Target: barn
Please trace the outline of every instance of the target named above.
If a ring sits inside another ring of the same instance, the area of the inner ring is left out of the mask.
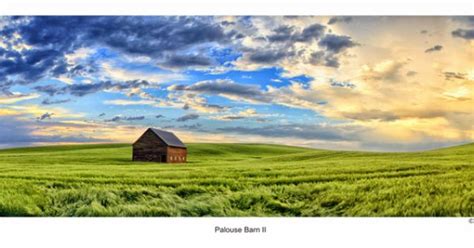
[[[153,162],[176,163],[183,163],[187,161],[187,149],[184,143],[175,135],[173,133],[154,128],[148,128],[141,136],[133,145],[133,161],[146,161]]]

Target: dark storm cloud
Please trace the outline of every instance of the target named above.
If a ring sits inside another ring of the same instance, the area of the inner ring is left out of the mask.
[[[273,33],[266,37],[259,37],[255,39],[271,43],[280,43],[278,47],[262,49],[244,49],[248,56],[247,58],[250,62],[258,64],[273,64],[278,62],[283,59],[298,56],[305,50],[301,49],[297,49],[296,43],[310,43],[318,40],[324,35],[326,27],[320,24],[313,24],[301,30],[296,30],[295,26],[282,25],[274,29],[273,28]]]
[[[71,99],[55,100],[51,100],[48,98],[44,100],[41,103],[41,104],[46,105],[60,104],[70,102],[71,100]]]
[[[297,32],[293,26],[283,25],[273,30],[273,34],[272,34],[267,37],[268,41],[273,42],[310,42],[318,39],[324,34],[325,30],[325,26],[318,24],[313,24],[303,29],[301,32]]]
[[[43,86],[38,86],[34,87],[34,89],[40,92],[46,93],[47,95],[52,96],[59,94],[64,94],[64,88],[59,88],[55,86],[51,85],[47,85]]]
[[[446,80],[450,80],[457,79],[462,80],[466,79],[466,75],[467,76],[465,73],[453,72],[444,72],[443,75],[444,75]]]
[[[90,31],[91,37],[104,43],[110,46],[131,54],[150,55],[159,56],[168,51],[175,51],[187,48],[192,45],[210,42],[225,42],[228,38],[219,24],[212,22],[210,17],[112,17],[101,17],[93,21],[96,26]]]
[[[327,24],[330,25],[332,25],[338,23],[349,23],[353,20],[352,17],[346,16],[337,16],[339,17],[334,17],[330,18]]]
[[[61,21],[56,18],[51,18],[19,17],[16,21],[6,25],[0,32],[7,42],[9,47],[13,46],[16,41],[15,35],[20,35],[22,39],[21,42],[31,46],[33,48],[19,51],[11,49],[5,52],[0,60],[0,79],[4,79],[8,76],[14,76],[29,83],[33,82],[47,76],[57,76],[66,73],[67,64],[63,55],[79,47],[74,41],[77,39],[74,34],[80,25],[76,22],[77,18],[62,18]]]
[[[15,84],[30,83],[38,80],[48,75],[51,76],[56,77],[66,72],[65,71],[66,66],[64,58],[62,58],[60,52],[50,49],[34,49],[20,52],[14,50],[3,53],[3,56],[0,56],[0,80],[3,81],[9,80],[7,76],[17,76],[14,82]]]
[[[307,140],[317,139],[318,140],[329,140],[333,141],[350,140],[354,138],[358,131],[361,131],[360,128],[356,128],[352,129],[347,127],[343,128],[333,127],[320,125],[300,124],[286,125],[271,125],[253,128],[249,127],[230,127],[218,128],[217,130],[222,132],[249,135],[258,135],[266,137],[289,138],[299,138]]]
[[[197,130],[201,129],[202,125],[199,123],[194,123],[196,124],[189,125],[185,125],[179,126],[179,128],[184,129]]]
[[[471,40],[474,39],[474,29],[459,29],[452,31],[452,33],[451,33],[453,37],[462,38],[467,40]]]
[[[204,104],[200,105],[206,108],[218,110],[218,111],[223,110],[228,108],[229,107],[219,105],[217,104]]]
[[[292,38],[296,41],[301,42],[309,42],[318,39],[323,35],[325,30],[325,26],[318,24],[313,24],[303,29],[303,31],[299,34],[293,37],[295,38]]]
[[[416,75],[419,74],[415,71],[408,71],[406,74],[407,77],[411,77]]]
[[[145,118],[145,116],[135,116],[131,117],[121,116],[116,116],[111,119],[105,120],[105,122],[114,122],[127,121],[131,121],[144,120]]]
[[[63,92],[71,94],[71,95],[80,97],[100,91],[105,90],[113,89],[114,90],[125,90],[139,88],[148,86],[151,84],[145,80],[130,80],[122,82],[106,81],[101,81],[97,83],[85,84],[77,84],[69,85],[63,88],[62,91]]]
[[[247,117],[243,116],[226,116],[222,117],[222,119],[227,120],[237,120],[244,119]]]
[[[142,120],[146,119],[145,118],[145,116],[137,116],[135,117],[127,117],[123,120],[129,121]]]
[[[260,64],[271,64],[277,62],[282,59],[288,57],[293,56],[295,53],[293,51],[285,50],[263,50],[259,51],[255,51],[250,54],[249,59],[252,62]]]
[[[1,82],[0,80],[0,94],[7,95],[13,95],[13,93],[9,90],[11,86],[13,86],[15,83],[12,81],[7,81]]]
[[[105,120],[105,122],[117,122],[121,120],[121,117],[120,116],[116,116],[111,119]]]
[[[326,34],[318,43],[319,47],[324,50],[311,53],[311,55],[309,59],[309,63],[316,65],[338,68],[340,66],[339,57],[340,57],[339,53],[340,53],[347,49],[358,45],[358,43],[354,42],[351,37],[347,36],[338,35],[330,34]]]
[[[439,45],[435,45],[435,46],[425,50],[425,53],[430,53],[438,51],[441,51],[443,48],[443,46]]]
[[[47,113],[49,112],[42,114],[41,116],[37,117],[37,120],[40,121],[47,119],[51,119],[54,114],[55,113]]]
[[[66,92],[74,96],[82,97],[88,94],[91,94],[102,90],[112,88],[113,86],[112,82],[108,81],[103,81],[103,82],[88,84],[77,84],[69,85],[63,88],[63,92]]]
[[[202,81],[191,85],[175,85],[168,87],[168,90],[183,91],[187,91],[207,94],[218,95],[226,95],[255,101],[264,102],[270,102],[271,98],[263,93],[258,86],[253,85],[249,85],[239,84],[234,82],[230,80],[210,80],[206,81]]]
[[[235,35],[234,38],[237,39],[241,39],[246,37],[242,34],[239,33]]]
[[[74,67],[70,68],[66,74],[69,78],[76,76],[86,77],[87,76],[98,71],[98,65],[93,62],[95,61],[89,61],[89,63],[87,64],[83,64],[75,65]]]
[[[209,66],[213,64],[213,63],[210,58],[204,56],[198,55],[178,55],[174,54],[174,55],[167,56],[163,62],[158,63],[159,67],[170,68],[196,67]]]
[[[350,82],[342,82],[331,80],[330,85],[333,87],[345,88],[349,88],[352,89],[356,87],[356,85]]]
[[[235,25],[236,23],[232,21],[229,21],[225,20],[221,22],[221,25],[226,26]]]
[[[9,95],[13,95],[15,94],[10,91],[10,87],[16,85],[27,85],[28,83],[27,81],[21,80],[8,80],[6,81],[0,81],[0,88],[1,94]],[[1,67],[0,69],[1,71]]]
[[[325,66],[337,68],[341,65],[340,64],[338,58],[333,55],[329,55],[325,57]]]
[[[345,50],[345,49],[353,47],[359,45],[353,41],[352,42],[352,38],[348,36],[331,34],[327,34],[318,42],[318,46],[326,48],[328,52],[329,51],[333,53],[339,53]]]
[[[288,41],[292,39],[292,37],[291,37],[294,31],[294,27],[286,25],[282,25],[272,31],[274,32],[273,34],[268,36],[268,41],[273,42],[284,42]]]
[[[183,116],[182,116],[176,119],[176,121],[181,122],[185,122],[190,120],[194,120],[199,118],[199,115],[197,114],[188,114]]]
[[[131,89],[145,87],[149,86],[150,84],[148,81],[144,80],[130,80],[126,81],[120,82],[116,82],[108,81],[103,83],[107,84],[108,83],[111,87],[107,89],[111,89],[122,90]]]
[[[337,57],[331,53],[326,53],[322,51],[318,51],[311,54],[310,61],[311,64],[316,65],[322,65],[324,66],[338,68],[340,64]]]
[[[96,83],[86,84],[77,84],[69,85],[62,87],[57,87],[52,85],[38,86],[34,87],[35,90],[48,94],[50,96],[68,94],[75,96],[80,97],[97,92],[104,90],[114,89],[115,90],[124,90],[137,88],[149,86],[151,84],[147,81],[143,80],[131,80],[129,81],[120,82],[106,81],[101,81]]]
[[[0,48],[0,81],[6,81],[7,77],[15,77],[15,80],[23,80],[27,83],[31,83],[47,76],[56,77],[63,75],[81,75],[94,71],[94,67],[90,65],[78,65],[69,69],[64,55],[72,52],[81,47],[104,46],[129,54],[148,56],[159,58],[165,58],[167,54],[172,54],[176,51],[186,49],[192,46],[210,42],[225,43],[229,41],[230,35],[224,32],[223,28],[210,17],[126,17],[108,16],[104,17],[84,16],[77,17],[73,16],[45,16],[41,17],[12,17],[0,33],[7,43],[7,49]],[[174,66],[190,64],[201,65],[208,63],[204,58],[193,57],[185,59],[173,57],[167,63]],[[15,40],[15,35],[21,36],[21,42],[31,46],[32,48],[19,51],[10,48],[19,42]]]

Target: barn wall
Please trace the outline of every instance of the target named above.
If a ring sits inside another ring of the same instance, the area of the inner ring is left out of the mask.
[[[159,139],[151,130],[148,130],[140,137],[138,141],[133,144],[133,161],[147,161],[162,162],[166,162],[167,156],[167,148],[166,144]]]
[[[167,162],[172,163],[185,163],[187,160],[187,149],[185,148],[172,147],[168,147],[167,149],[168,151]]]

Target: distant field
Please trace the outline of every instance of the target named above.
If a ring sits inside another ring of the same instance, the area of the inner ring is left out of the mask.
[[[189,144],[188,164],[168,164],[131,162],[131,146],[123,144],[108,145],[80,145],[0,150],[0,216],[474,216],[474,144],[466,145],[433,151],[410,153],[379,153],[328,151],[284,146],[245,144]]]

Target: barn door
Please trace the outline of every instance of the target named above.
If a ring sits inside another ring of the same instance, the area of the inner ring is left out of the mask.
[[[167,162],[166,159],[167,156],[165,155],[161,155],[161,157],[160,161],[163,162]]]

